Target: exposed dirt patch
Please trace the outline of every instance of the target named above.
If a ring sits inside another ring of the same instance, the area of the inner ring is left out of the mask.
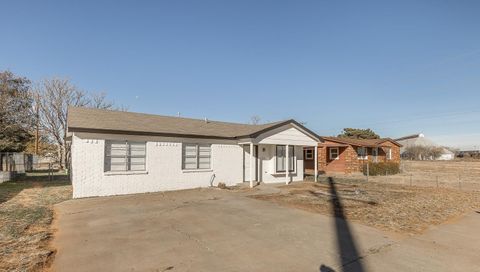
[[[51,226],[53,218],[53,205],[71,198],[71,187],[64,177],[58,177],[53,181],[44,180],[41,176],[36,180],[28,181],[8,182],[0,185],[0,271],[38,271],[43,269],[48,263],[56,251],[48,245],[53,233]]]
[[[421,233],[431,225],[440,224],[474,209],[480,209],[480,193],[443,188],[428,188],[402,185],[358,182],[343,182],[335,183],[337,199],[332,193],[330,185],[326,183],[303,182],[279,187],[282,192],[274,194],[252,195],[251,197],[305,210],[333,216],[335,211],[334,201],[341,201],[343,208],[343,215],[346,219],[355,221],[384,230],[400,233]]]

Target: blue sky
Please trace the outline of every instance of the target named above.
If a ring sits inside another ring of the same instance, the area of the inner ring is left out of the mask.
[[[247,123],[252,115],[259,115],[264,122],[294,117],[321,135],[337,135],[343,127],[370,127],[383,136],[395,137],[420,132],[442,144],[453,146],[480,146],[480,1],[247,1],[70,1],[2,1],[0,52],[0,70],[9,69],[15,73],[36,80],[54,76],[69,77],[80,89],[97,92],[104,91],[115,103],[127,105],[131,111],[181,116]]]

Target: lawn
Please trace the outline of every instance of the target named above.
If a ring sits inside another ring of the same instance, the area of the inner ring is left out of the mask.
[[[326,180],[320,183],[308,182],[293,183],[287,186],[279,185],[280,192],[271,194],[263,194],[251,196],[257,199],[269,201],[282,205],[333,216],[336,208],[335,201],[341,201],[344,218],[387,231],[415,234],[422,232],[432,225],[440,224],[473,210],[480,210],[480,193],[476,192],[442,188],[430,188],[393,184],[385,184],[355,180],[343,179],[334,181],[336,193],[332,193],[332,187]]]
[[[50,181],[49,177],[41,174],[36,174],[21,178],[14,182],[7,182],[0,185],[0,271],[36,271],[41,270],[48,265],[56,251],[48,245],[54,231],[51,225],[54,216],[53,209],[53,205],[71,198],[71,186],[65,175],[55,175]]]

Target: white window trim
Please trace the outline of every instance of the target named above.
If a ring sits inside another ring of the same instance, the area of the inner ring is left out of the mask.
[[[200,172],[212,172],[213,170],[213,151],[212,144],[185,142],[187,143],[182,143],[181,154],[181,169],[183,173]],[[197,158],[197,168],[187,169],[184,168],[184,149],[185,145],[196,145],[197,155],[196,160]],[[210,147],[210,167],[208,168],[198,168],[199,162],[199,146],[201,146],[202,145],[209,145]]]
[[[182,173],[191,173],[206,172],[213,172],[213,169],[211,168],[209,169],[182,169]]]
[[[357,159],[360,160],[368,160],[368,149],[366,147],[357,147],[357,151],[356,149],[357,155]],[[363,148],[363,152],[364,150],[363,155],[365,156],[361,156],[358,152],[358,150],[359,148]]]
[[[386,155],[387,155],[387,160],[392,160],[392,148],[391,147],[387,147],[387,151],[388,151]]]
[[[331,148],[333,147],[329,148],[329,159],[332,160],[338,160],[340,156],[339,148],[337,147],[335,147]],[[337,152],[337,157],[335,158],[332,157],[332,150],[336,150]]]
[[[378,162],[378,147],[374,147],[376,148],[372,148],[372,157],[374,162]]]
[[[305,149],[305,158],[303,159],[308,160],[314,160],[314,149]],[[310,152],[311,150],[311,157],[310,157],[307,155],[309,150]]]
[[[274,168],[275,168],[274,172],[276,175],[280,175],[281,174],[285,175],[286,171],[278,171],[277,168],[277,146],[287,146],[285,145],[275,145],[274,156]],[[296,174],[297,172],[297,158],[295,152],[295,146],[291,145],[289,145],[293,147],[293,161],[294,159],[293,167],[294,167],[293,171],[287,171],[292,174]]]
[[[144,171],[140,170],[138,171],[112,171],[104,172],[104,176],[124,175],[147,175],[148,173],[148,171]]]

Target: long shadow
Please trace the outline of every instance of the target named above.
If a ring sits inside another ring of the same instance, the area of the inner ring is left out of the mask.
[[[337,243],[341,262],[342,266],[342,271],[364,272],[365,270],[362,264],[360,256],[356,246],[354,237],[353,236],[348,222],[345,218],[344,210],[343,205],[337,191],[333,178],[329,177],[328,180],[328,185],[329,183],[332,204],[332,208],[334,213],[335,219],[335,224]],[[320,267],[320,271],[330,271],[329,268],[323,265]]]

